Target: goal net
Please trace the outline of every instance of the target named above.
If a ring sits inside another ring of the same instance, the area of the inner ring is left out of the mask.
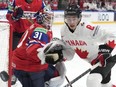
[[[10,29],[10,27],[9,23],[1,21],[0,22],[0,72],[5,71],[9,74],[10,77],[11,69],[11,63],[12,49],[12,29]],[[5,82],[0,78],[0,87],[11,87],[10,82],[11,82],[9,78],[9,80]]]

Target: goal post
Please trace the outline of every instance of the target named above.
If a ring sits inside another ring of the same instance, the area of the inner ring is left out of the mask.
[[[11,76],[12,70],[11,72],[12,66],[11,68],[12,58],[12,32],[13,32],[10,24],[6,21],[0,21],[0,72],[5,71],[7,72],[10,78],[9,79],[9,80],[5,82],[0,78],[0,87],[11,87]]]

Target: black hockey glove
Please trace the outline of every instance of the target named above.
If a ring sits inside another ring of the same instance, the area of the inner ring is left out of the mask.
[[[18,20],[23,16],[23,12],[22,7],[21,9],[20,7],[16,9],[16,15],[13,15],[12,18],[14,20]]]
[[[97,58],[92,61],[91,64],[93,65],[97,63],[98,62],[100,62],[102,67],[105,67],[108,62],[111,62],[112,58],[112,57],[111,53],[113,49],[107,45],[105,43],[104,45],[100,45],[99,48],[99,50]]]
[[[59,42],[61,41],[55,38],[51,41],[53,41],[53,43],[49,44],[44,51],[45,55],[45,59],[46,63],[52,64],[56,64],[58,62],[63,60],[63,55],[62,50],[64,49],[62,44]],[[57,42],[54,42],[55,41]]]
[[[58,62],[63,60],[63,56],[62,51],[57,52],[59,53],[50,53],[46,54],[45,59],[46,63],[52,64],[56,64]]]
[[[46,55],[45,59],[46,63],[53,64],[55,64],[60,61],[63,60],[63,55],[62,51],[63,49],[62,45],[57,45],[52,48],[51,49]]]

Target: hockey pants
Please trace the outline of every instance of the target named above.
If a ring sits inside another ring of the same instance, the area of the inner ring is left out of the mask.
[[[28,72],[20,70],[18,70],[14,69],[13,72],[15,76],[16,76],[23,86],[21,87],[44,87],[44,83],[50,79],[51,78],[57,75],[55,74],[56,72],[56,70],[54,66],[50,65],[49,66],[48,70],[43,71],[39,72]]]

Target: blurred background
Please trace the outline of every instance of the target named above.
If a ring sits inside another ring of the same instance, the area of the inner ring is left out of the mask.
[[[50,5],[50,6],[52,10],[64,10],[66,8],[67,4],[72,3],[74,3],[80,5],[80,6],[82,10],[91,11],[116,11],[116,0],[44,0],[46,4],[46,5]],[[7,8],[9,1],[13,1],[11,0],[0,0],[0,9],[7,9]]]

